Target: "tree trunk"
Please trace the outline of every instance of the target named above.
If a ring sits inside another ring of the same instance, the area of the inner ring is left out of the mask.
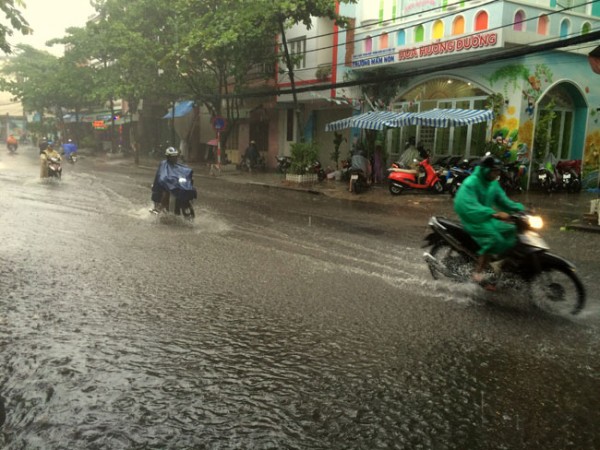
[[[286,38],[285,33],[285,29],[283,19],[280,19],[280,27],[282,38],[282,42],[284,50],[284,54],[290,80],[292,92],[293,100],[293,106],[295,114],[296,114],[297,128],[296,142],[299,142],[303,141],[303,133],[302,112],[299,107],[295,85],[295,81],[294,77],[293,66],[289,52]]]

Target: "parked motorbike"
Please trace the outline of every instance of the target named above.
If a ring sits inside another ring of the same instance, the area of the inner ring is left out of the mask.
[[[365,175],[364,171],[358,168],[349,168],[350,178],[350,191],[355,194],[359,194],[366,191],[369,187],[369,185],[366,174]]]
[[[48,177],[51,178],[56,178],[60,181],[62,174],[62,167],[60,158],[54,157],[50,157],[47,161],[48,173]]]
[[[278,172],[283,173],[287,173],[291,166],[292,160],[292,158],[288,156],[276,156],[277,164],[277,168]]]
[[[570,160],[568,161],[561,161],[557,163],[556,168],[560,177],[559,181],[562,189],[572,193],[576,193],[581,191],[582,184],[581,183],[581,160]]]
[[[318,181],[322,181],[326,178],[326,174],[324,169],[323,169],[321,164],[320,161],[316,160],[308,167],[307,168],[307,173],[313,173],[317,174]]]
[[[552,169],[542,164],[539,166],[535,176],[539,189],[547,193],[550,193],[559,189],[559,179],[558,174],[554,168]]]
[[[388,170],[389,191],[393,195],[399,195],[406,190],[416,190],[431,191],[437,194],[441,193],[445,190],[437,172],[429,162],[429,156],[419,162],[419,170],[410,170],[399,168],[395,162]]]
[[[543,222],[540,217],[524,213],[517,213],[510,216],[518,231],[518,243],[514,248],[496,258],[492,264],[499,269],[493,274],[498,288],[511,286],[521,289],[524,282],[526,289],[524,296],[533,300],[551,311],[561,314],[567,313],[576,314],[582,310],[586,301],[585,288],[576,273],[574,265],[565,259],[550,252],[549,248],[539,234],[534,231],[543,227]],[[453,282],[464,283],[469,281],[477,260],[479,247],[462,226],[443,217],[434,217],[429,220],[430,233],[426,236],[424,246],[430,249],[424,256],[434,279],[447,279]]]
[[[519,166],[521,166],[519,162],[515,161],[510,163],[505,164],[500,176],[499,182],[504,191],[508,194],[521,193],[522,191]]]
[[[444,187],[446,191],[448,191],[453,199],[458,189],[462,184],[467,177],[471,175],[474,169],[473,161],[476,161],[477,159],[470,160],[464,159],[448,169],[445,180],[446,180]]]

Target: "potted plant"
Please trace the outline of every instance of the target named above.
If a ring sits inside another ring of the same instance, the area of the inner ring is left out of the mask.
[[[290,167],[290,171],[286,175],[286,180],[301,183],[317,181],[317,174],[309,172],[313,164],[318,158],[318,146],[313,142],[300,142],[291,144],[291,154],[292,162]]]

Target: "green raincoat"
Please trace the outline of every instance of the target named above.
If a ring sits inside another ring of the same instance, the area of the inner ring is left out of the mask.
[[[508,213],[524,210],[523,205],[509,199],[497,180],[489,181],[487,177],[491,169],[478,166],[473,173],[463,182],[454,199],[454,208],[460,218],[465,229],[480,246],[479,254],[501,254],[513,247],[517,242],[515,224],[504,222],[493,217],[497,211],[494,207]]]

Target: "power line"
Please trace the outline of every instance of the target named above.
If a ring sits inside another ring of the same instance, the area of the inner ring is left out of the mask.
[[[569,47],[594,41],[600,39],[600,31],[596,31],[565,39],[557,39],[539,44],[527,45],[509,49],[492,54],[475,58],[471,57],[443,64],[422,68],[414,68],[398,73],[382,75],[365,80],[356,80],[301,87],[295,89],[296,93],[312,92],[379,83],[392,82],[400,79],[414,77],[419,75],[435,73],[460,68],[476,66],[493,61],[499,61]],[[292,89],[273,89],[267,90],[225,95],[224,98],[248,98],[287,95],[292,93]]]

